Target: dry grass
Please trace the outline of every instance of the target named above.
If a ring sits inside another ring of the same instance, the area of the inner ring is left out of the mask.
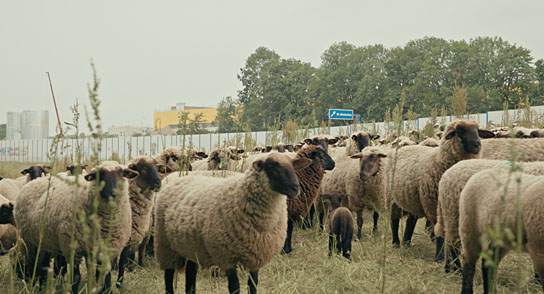
[[[365,218],[364,237],[361,242],[354,241],[353,248],[352,261],[348,261],[340,256],[327,257],[328,237],[316,229],[306,230],[295,229],[293,244],[294,251],[288,256],[279,255],[260,271],[259,293],[380,293],[380,260],[383,249],[382,235],[387,239],[386,284],[385,293],[460,293],[461,279],[460,275],[443,273],[443,265],[433,262],[434,246],[425,232],[423,219],[419,221],[411,247],[395,249],[390,245],[390,232],[381,221],[379,234],[369,235],[371,228],[371,218]],[[541,287],[533,281],[532,264],[527,254],[512,253],[501,263],[498,280],[498,293],[539,293]],[[146,267],[125,274],[125,293],[160,293],[164,292],[163,273],[158,269],[154,259],[148,258]],[[197,287],[200,293],[228,293],[226,277],[216,279],[211,277],[208,270],[200,270],[198,276]],[[5,256],[0,258],[0,293],[11,293],[9,289],[9,259]],[[17,279],[14,293],[27,293],[22,282]],[[480,272],[476,274],[475,282],[476,293],[482,293]],[[183,293],[184,285],[184,274],[178,276],[178,286],[177,293]],[[242,293],[247,291],[245,274],[240,274]],[[371,216],[367,211],[366,216]]]

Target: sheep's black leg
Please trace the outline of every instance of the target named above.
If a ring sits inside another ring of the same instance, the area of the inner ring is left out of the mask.
[[[393,241],[392,242],[394,247],[400,247],[400,241],[398,233],[399,227],[400,218],[394,218],[392,217],[391,221],[391,225],[392,235]]]
[[[425,229],[430,236],[431,240],[434,241],[435,239],[435,237],[433,229],[433,225],[431,221],[427,219],[425,225]]]
[[[196,281],[198,266],[197,264],[189,260],[187,260],[186,273],[186,293],[188,294],[192,294],[196,293]]]
[[[47,280],[47,274],[49,267],[49,260],[51,259],[51,255],[47,253],[41,253],[38,257],[37,271],[36,273],[38,280],[39,285],[39,289],[42,290],[42,288],[46,286]]]
[[[258,271],[248,273],[250,274],[248,281],[249,293],[251,294],[255,294],[257,293],[258,277]]]
[[[362,209],[356,211],[357,221],[357,225],[358,229],[357,236],[360,241],[362,238],[362,233],[363,217],[363,213]]]
[[[337,254],[341,254],[342,250],[342,245],[343,247],[342,242],[341,235],[337,234],[339,235],[336,235],[336,248]]]
[[[130,272],[131,272],[134,270],[136,262],[135,253],[136,255],[135,248],[130,248],[129,250],[128,257],[126,263],[126,270]]]
[[[118,273],[118,277],[117,282],[120,284],[118,285],[122,284],[124,276],[125,267],[128,261],[129,250],[131,250],[127,247],[124,247],[122,251],[120,256],[118,260],[118,269],[119,267]]]
[[[492,245],[487,249],[492,251],[492,259],[493,257],[492,263],[498,262],[496,264],[486,265],[485,260],[482,260],[482,271],[483,283],[484,293],[489,293],[495,282],[496,273],[498,268],[499,263],[505,255],[505,251]]]
[[[436,240],[436,245],[435,258],[435,262],[443,262],[444,260],[444,238],[440,237],[437,237]]]
[[[320,211],[319,214],[319,225],[321,230],[324,231],[324,211]]]
[[[174,279],[175,269],[166,269],[164,272],[165,290],[167,294],[174,294],[173,281]]]
[[[462,284],[462,294],[472,294],[473,292],[473,280],[475,272],[475,266],[476,262],[474,261],[469,262],[464,260],[463,264],[463,268],[462,273],[463,277]]]
[[[373,233],[376,233],[378,229],[378,222],[379,216],[378,212],[374,211],[373,216]]]
[[[332,256],[332,252],[334,247],[334,237],[331,233],[329,236],[329,256]]]
[[[343,256],[348,259],[350,259],[351,250],[352,234],[347,234],[344,236],[343,245]]]
[[[228,289],[230,294],[236,293],[239,294],[240,292],[240,287],[236,269],[237,268],[227,269],[226,273],[228,280]]]
[[[54,272],[55,276],[63,276],[66,274],[67,268],[67,262],[65,257],[61,255],[57,255],[55,258],[54,265]]]
[[[459,257],[459,250],[456,246],[452,245],[448,245],[450,246],[445,246],[446,248],[450,247],[448,251],[445,251],[446,255],[446,263],[445,268],[447,274],[451,271],[456,271],[460,272],[461,270],[461,265]]]
[[[290,218],[288,218],[287,236],[285,240],[283,249],[283,253],[287,254],[291,252],[292,250],[291,241],[294,224],[293,225],[293,220]]]
[[[144,260],[146,252],[146,248],[149,242],[150,236],[151,235],[147,235],[139,246],[138,249],[138,265],[143,267]]]
[[[418,218],[410,214],[407,219],[405,231],[403,239],[403,245],[408,246],[410,246],[412,237],[415,227],[417,223]]]
[[[154,256],[154,239],[153,235],[150,235],[148,243],[146,247],[146,255],[152,257]]]
[[[79,268],[79,262],[74,262],[73,271],[72,291],[72,293],[77,294],[79,291],[79,285],[81,280],[81,276]]]
[[[111,271],[107,271],[104,278],[104,285],[102,289],[101,293],[110,293],[112,292],[111,287]]]

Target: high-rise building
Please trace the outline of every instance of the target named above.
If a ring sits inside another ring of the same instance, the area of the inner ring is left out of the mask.
[[[47,138],[49,130],[49,122],[48,111],[35,111],[25,110],[20,113],[16,112],[7,112],[7,121],[6,136],[8,140],[13,140],[42,139]]]

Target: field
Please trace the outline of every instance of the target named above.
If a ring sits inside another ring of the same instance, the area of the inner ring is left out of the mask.
[[[328,256],[328,236],[316,228],[308,230],[295,229],[293,243],[294,251],[289,255],[279,255],[260,271],[258,293],[381,293],[382,287],[381,273],[385,271],[385,287],[382,293],[459,293],[461,288],[461,276],[456,274],[444,274],[443,265],[433,262],[434,248],[424,228],[424,220],[419,221],[411,246],[396,249],[392,247],[390,233],[387,222],[380,220],[380,229],[377,234],[371,235],[371,220],[369,212],[365,212],[365,221],[362,241],[354,241],[351,262],[338,255]],[[527,254],[511,253],[502,262],[499,270],[497,286],[498,293],[538,293],[542,289],[533,279],[532,264]],[[162,293],[164,288],[163,275],[152,258],[148,258],[145,266],[125,275],[124,293]],[[24,283],[19,280],[10,281],[9,257],[3,255],[0,259],[0,293],[29,293]],[[226,277],[212,278],[209,270],[204,269],[199,272],[197,286],[199,293],[228,293]],[[24,165],[0,163],[0,176],[12,176],[12,170]],[[481,276],[478,268],[475,283],[476,293],[482,293]],[[177,279],[178,283],[177,293],[183,293],[184,285],[184,275],[180,274]],[[245,274],[239,274],[243,293],[247,291]],[[87,293],[83,281],[82,293]],[[381,264],[385,253],[385,267]],[[81,272],[85,278],[84,265]]]

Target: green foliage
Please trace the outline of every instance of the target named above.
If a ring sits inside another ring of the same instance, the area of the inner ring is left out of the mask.
[[[293,121],[299,125],[318,127],[322,121],[328,121],[327,112],[329,108],[351,109],[360,114],[362,121],[384,121],[387,108],[399,104],[401,95],[405,97],[402,113],[411,111],[421,117],[429,116],[432,110],[447,105],[442,112],[457,115],[501,109],[504,103],[511,110],[522,99],[528,99],[532,105],[544,104],[544,60],[534,62],[529,50],[496,37],[480,37],[466,41],[449,41],[431,36],[411,41],[402,47],[385,48],[382,44],[360,47],[344,42],[334,43],[322,53],[320,67],[316,68],[308,63],[294,59],[283,59],[274,51],[260,46],[246,61],[238,76],[242,86],[237,99],[226,97],[219,105],[217,122],[220,131],[240,131],[247,128],[253,131],[267,130],[271,124]],[[332,126],[344,125],[343,121],[331,121]],[[280,122],[274,122],[280,116]]]
[[[178,135],[185,135],[200,134],[209,133],[203,126],[203,113],[196,113],[191,119],[189,115],[190,113],[186,111],[181,111],[177,113],[179,122],[177,126],[179,128],[176,133]]]

